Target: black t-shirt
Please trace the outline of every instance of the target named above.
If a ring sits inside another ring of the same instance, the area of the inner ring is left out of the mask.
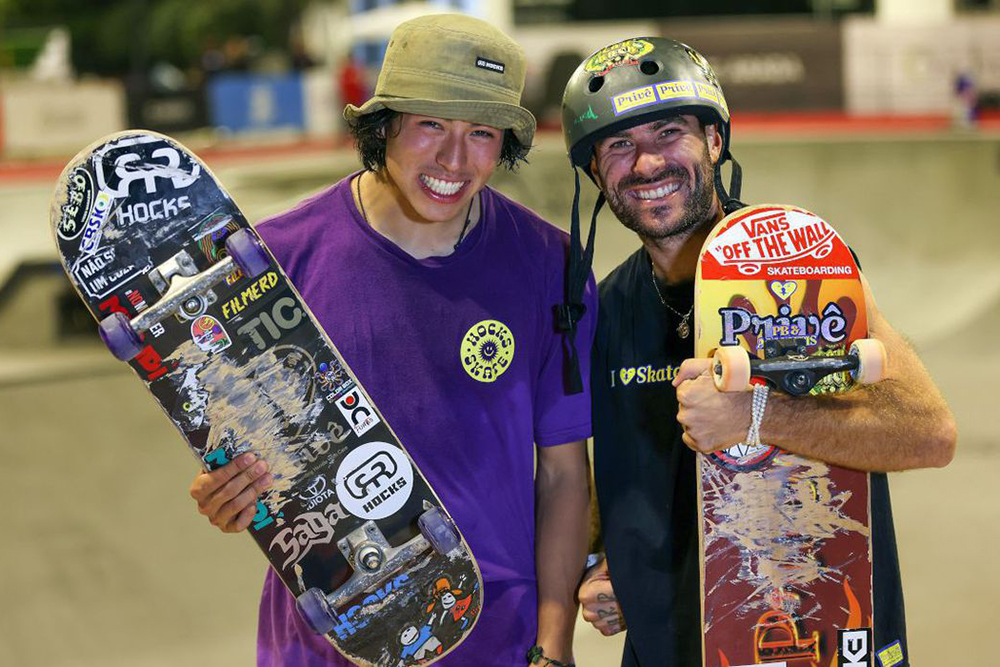
[[[677,401],[671,382],[682,361],[693,356],[693,336],[681,339],[676,330],[681,318],[663,306],[652,282],[649,254],[642,247],[599,284],[600,305],[592,368],[595,472],[603,538],[612,582],[628,627],[623,665],[647,667],[701,667],[701,648],[698,496],[696,456],[681,440],[681,430],[676,421]],[[907,658],[904,612],[887,479],[884,474],[871,474],[871,492],[874,569],[875,649],[899,640]],[[693,283],[668,287],[659,283],[660,294],[674,312],[687,314],[693,302]]]

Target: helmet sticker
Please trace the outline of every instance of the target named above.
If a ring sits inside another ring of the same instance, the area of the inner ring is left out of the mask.
[[[636,108],[660,102],[666,102],[681,99],[697,99],[704,100],[728,112],[724,99],[719,90],[706,85],[700,82],[688,81],[672,81],[638,88],[613,96],[612,101],[615,117]]]
[[[693,62],[695,63],[702,72],[707,80],[714,86],[721,89],[721,87],[714,71],[705,57],[693,49],[685,45],[684,49]]]
[[[614,112],[616,116],[636,108],[652,104],[658,101],[657,96],[654,90],[653,86],[646,86],[616,95],[612,99],[614,107]]]
[[[651,52],[654,48],[653,44],[643,39],[628,39],[608,46],[595,53],[585,64],[585,70],[598,76],[602,76],[614,68],[623,65],[637,65],[639,58]]]
[[[592,105],[588,105],[587,111],[578,116],[574,121],[574,124],[578,124],[588,120],[597,120],[598,118],[597,114],[593,110]]]

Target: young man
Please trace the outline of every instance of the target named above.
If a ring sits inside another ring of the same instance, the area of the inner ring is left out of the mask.
[[[708,453],[743,441],[751,418],[751,393],[718,393],[704,360],[693,360],[693,284],[700,247],[730,201],[723,188],[718,166],[729,157],[730,121],[722,91],[707,61],[691,48],[669,39],[641,38],[610,45],[584,62],[570,80],[563,100],[563,126],[572,162],[594,180],[620,222],[637,233],[643,246],[611,273],[599,286],[600,311],[591,375],[594,404],[595,473],[606,560],[589,570],[578,592],[586,618],[606,635],[628,628],[622,665],[690,667],[702,665],[701,644],[696,452]],[[956,435],[952,414],[914,352],[886,322],[870,299],[870,335],[883,341],[888,353],[888,379],[843,395],[794,398],[775,393],[769,398],[760,431],[760,438],[800,455],[871,472],[876,648],[899,639],[905,653],[904,612],[886,471],[946,465],[953,456]],[[620,370],[650,366],[677,374],[672,383],[611,383]]]
[[[259,225],[260,233],[452,515],[478,561],[484,579],[483,608],[471,637],[441,661],[441,665],[525,665],[530,648],[556,661],[570,663],[576,587],[582,573],[586,547],[587,467],[584,439],[590,435],[589,394],[564,392],[565,338],[556,330],[553,308],[562,301],[567,235],[485,185],[499,162],[511,168],[529,149],[536,123],[519,102],[526,68],[522,50],[502,33],[481,21],[456,14],[415,18],[397,27],[390,40],[374,96],[362,106],[346,108],[364,168],[289,212]],[[323,638],[311,633],[297,615],[292,596],[269,571],[259,612],[258,663],[262,665],[349,665]],[[243,531],[252,516],[254,500],[270,481],[262,464],[238,458],[231,466],[197,476],[190,490],[202,513],[225,532]],[[591,284],[588,313],[580,323],[579,354],[588,358],[597,300]]]

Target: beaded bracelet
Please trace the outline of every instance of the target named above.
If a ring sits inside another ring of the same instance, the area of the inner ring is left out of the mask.
[[[529,650],[526,657],[530,664],[536,664],[538,660],[543,660],[545,662],[539,663],[544,667],[575,667],[575,663],[565,663],[555,660],[544,655],[541,647],[536,645]]]

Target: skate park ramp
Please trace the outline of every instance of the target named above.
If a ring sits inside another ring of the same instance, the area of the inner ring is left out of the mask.
[[[1,486],[0,595],[6,610],[0,629],[0,664],[31,667],[211,665],[253,665],[257,605],[265,565],[249,538],[220,534],[198,515],[187,490],[198,466],[132,372],[101,348],[91,323],[76,321],[64,306],[67,284],[53,263],[47,220],[49,199],[56,174],[0,178],[0,395],[0,436],[6,480]],[[857,251],[884,315],[911,340],[954,410],[960,427],[959,453],[948,468],[892,474],[891,481],[913,665],[992,665],[991,633],[1000,584],[991,558],[1000,548],[1000,493],[992,477],[1000,460],[1000,447],[990,420],[997,404],[990,377],[1000,372],[1000,354],[992,343],[1000,324],[1000,230],[996,223],[1000,175],[1000,137],[978,133],[740,137],[738,129],[733,151],[744,167],[744,200],[798,204],[828,219]],[[272,215],[357,167],[349,151],[311,151],[307,153],[208,161],[253,221]],[[542,135],[529,164],[513,175],[497,174],[494,185],[565,228],[574,181],[558,135]],[[639,246],[637,239],[606,212],[599,219],[595,273],[601,277]],[[618,665],[622,636],[607,640],[580,622],[575,644],[578,666]],[[595,191],[583,179],[582,219],[588,220]]]

